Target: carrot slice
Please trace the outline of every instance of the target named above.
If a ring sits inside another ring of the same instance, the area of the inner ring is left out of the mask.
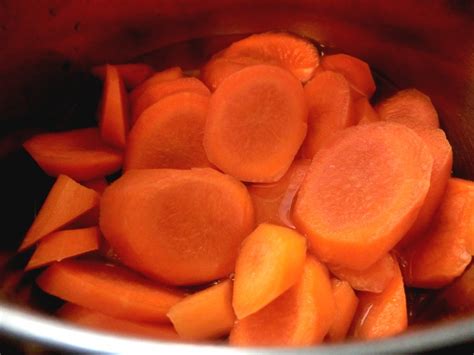
[[[149,65],[141,63],[129,63],[125,64],[117,64],[113,66],[116,68],[125,85],[128,89],[132,89],[139,85],[154,74],[154,69]],[[105,64],[100,66],[96,66],[92,68],[92,73],[100,79],[104,80],[106,76],[106,68]]]
[[[465,191],[465,182],[460,179],[451,178],[448,183],[446,191],[429,230],[401,253],[403,271],[405,283],[410,286],[426,288],[439,288],[448,284],[461,274],[469,264],[472,258],[466,247],[466,240],[470,230],[469,226],[472,219],[469,209],[464,208],[469,200],[469,196]]]
[[[321,343],[329,330],[334,318],[335,308],[331,284],[326,267],[311,256],[305,260],[303,271],[295,285],[260,311],[238,321],[232,330],[229,341],[231,345],[246,346],[303,346]],[[259,291],[257,287],[254,291]]]
[[[119,256],[123,263],[151,277],[176,285],[196,284],[203,283],[227,276],[233,271],[240,243],[254,229],[254,216],[252,203],[245,186],[233,178],[210,169],[175,170],[169,169],[137,169],[128,171],[104,192],[101,202],[101,211],[100,226],[105,237]]]
[[[279,180],[289,168],[306,134],[307,108],[301,83],[286,71],[276,66],[256,65],[244,69],[228,77],[219,87],[211,97],[204,137],[204,146],[209,160],[223,171],[243,181],[256,182],[273,182]]]
[[[104,144],[100,137],[98,128],[87,128],[63,132],[39,134],[26,141],[23,146],[42,169],[50,176],[57,176],[61,174],[65,174],[78,181],[89,180],[105,176],[114,172],[120,169],[122,162],[122,157],[120,152]]]
[[[304,89],[307,104],[309,108],[308,131],[306,138],[301,149],[301,153],[304,158],[312,159],[315,153],[323,147],[335,134],[343,129],[355,124],[355,118],[351,89],[348,82],[343,75],[330,71],[317,72],[312,80],[306,84]]]
[[[314,253],[322,260],[330,264],[347,267],[356,270],[363,270],[368,268],[390,250],[403,236],[415,220],[423,203],[429,187],[433,159],[426,146],[416,133],[403,125],[385,122],[379,122],[349,128],[345,130],[329,145],[318,152],[315,156],[296,199],[293,211],[293,220],[298,229],[307,235]]]
[[[233,298],[233,308],[238,319],[244,318],[258,311],[267,305],[295,284],[300,277],[303,269],[306,253],[306,239],[295,231],[284,227],[268,224],[260,224],[243,242],[236,262]]]
[[[39,212],[38,212],[21,245],[19,250],[22,251],[31,246],[39,240],[49,234],[73,222],[98,206],[99,202],[99,196],[96,192],[81,185],[65,175],[60,175],[51,189]]]
[[[382,120],[400,123],[405,125],[413,129],[424,129],[439,128],[439,121],[437,113],[432,103],[430,98],[421,92],[415,89],[407,89],[400,91],[393,96],[385,100],[376,106],[376,110]]]
[[[404,331],[407,327],[407,312],[406,299],[402,276],[398,267],[395,277],[391,281],[386,289],[381,293],[363,292],[359,293],[359,305],[355,316],[353,322],[352,336],[357,339],[366,340],[382,338],[392,336]]]
[[[388,285],[395,275],[399,264],[391,254],[387,254],[381,258],[367,269],[362,271],[354,270],[342,267],[330,267],[331,273],[340,279],[348,282],[355,290],[378,293],[382,292]]]
[[[275,32],[266,32],[268,33],[255,34],[234,43],[226,49],[219,53],[203,68],[201,77],[213,92],[220,84],[225,79],[230,75],[250,65],[267,64],[279,66],[289,71],[302,82],[308,81],[312,76],[315,70],[319,65],[319,54],[315,46],[305,39],[287,33]]]
[[[168,316],[181,338],[191,340],[201,340],[216,339],[220,337],[228,335],[235,321],[235,317],[232,306],[232,283],[229,279],[218,284],[189,296],[173,306],[168,312]]]
[[[356,311],[358,306],[358,299],[349,283],[347,282],[336,279],[332,279],[331,281],[335,307],[334,320],[328,334],[328,339],[333,342],[338,342],[344,340],[349,330]]]
[[[108,186],[108,184],[107,180],[103,177],[99,178],[82,182],[82,185],[86,187],[95,190],[100,196]]]
[[[209,99],[205,96],[190,92],[181,92],[164,98],[144,111],[141,117],[134,126],[130,133],[124,160],[124,170],[154,168],[167,168],[186,169],[194,167],[210,167],[203,145],[203,139]]]
[[[321,65],[324,69],[340,73],[344,75],[354,89],[369,98],[372,96],[376,89],[369,65],[365,62],[355,57],[345,54],[336,54],[332,55],[327,55],[322,57],[321,61]]]
[[[67,301],[110,316],[133,321],[147,321],[154,322],[167,320],[166,314],[172,306],[182,299],[182,293],[166,288],[148,280],[137,274],[123,267],[98,261],[67,259],[49,266],[37,279],[37,284],[46,292]]]
[[[471,264],[464,272],[462,275],[446,288],[442,294],[442,298],[446,303],[450,311],[459,314],[465,314],[474,312],[474,264]]]
[[[41,240],[25,268],[25,270],[30,270],[44,266],[50,263],[99,249],[100,233],[98,227],[90,227],[81,229],[69,230],[54,232],[48,235]]]
[[[366,97],[362,97],[354,101],[355,121],[358,124],[365,124],[379,121],[380,119],[377,113],[370,103]]]
[[[129,122],[129,110],[128,99],[122,79],[116,67],[110,65],[106,65],[106,70],[103,89],[99,115],[99,126],[101,138],[107,143],[117,148],[123,148],[125,145],[130,123]]]

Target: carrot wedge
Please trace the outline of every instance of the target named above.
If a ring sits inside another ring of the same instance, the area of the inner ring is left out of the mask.
[[[400,124],[381,122],[352,127],[342,131],[334,141],[316,154],[298,194],[293,211],[293,220],[298,229],[307,235],[313,252],[324,262],[357,270],[363,270],[369,267],[396,245],[411,226],[416,218],[423,203],[429,188],[433,160],[427,147],[414,131]]]
[[[332,342],[338,342],[344,340],[349,330],[358,305],[358,299],[348,282],[336,279],[332,279],[331,281],[335,307],[334,320],[328,334],[328,339]]]
[[[141,63],[129,63],[125,64],[118,64],[114,65],[117,69],[127,89],[132,89],[139,85],[154,74],[154,69],[149,65]],[[92,73],[100,79],[104,80],[106,76],[106,68],[105,64],[100,66],[96,66],[92,68]]]
[[[377,113],[370,103],[366,97],[362,97],[354,101],[355,121],[358,125],[370,123],[379,121],[380,119]]]
[[[99,196],[96,192],[81,185],[65,175],[60,175],[51,189],[48,195],[36,217],[28,231],[19,249],[21,251],[31,246],[39,240],[49,234],[62,228],[75,221],[82,216],[95,209],[99,204]]]
[[[98,261],[67,259],[48,267],[37,279],[37,283],[45,292],[83,307],[103,313],[112,317],[134,321],[162,322],[167,321],[166,314],[172,306],[183,298],[180,292],[163,287],[123,267]]]
[[[44,266],[50,263],[99,249],[100,237],[100,232],[97,226],[87,228],[54,232],[41,239],[34,253],[25,268],[25,270],[30,270]]]
[[[295,285],[261,310],[237,322],[231,332],[229,341],[231,345],[244,346],[290,346],[295,347],[312,345],[321,343],[329,330],[334,318],[335,308],[331,284],[327,270],[322,264],[312,257],[308,257],[304,264],[303,271]]]

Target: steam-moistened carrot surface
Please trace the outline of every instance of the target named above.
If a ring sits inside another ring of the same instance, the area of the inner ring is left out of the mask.
[[[95,179],[115,172],[119,170],[122,164],[122,154],[102,141],[98,128],[87,128],[63,132],[38,134],[26,141],[23,146],[41,168],[50,176],[57,176],[61,174],[67,175],[75,180],[80,181]]]
[[[332,342],[339,342],[345,339],[350,327],[358,305],[358,299],[354,291],[348,282],[336,279],[332,279],[331,282],[334,301],[335,306],[334,319],[328,333],[328,339]]]
[[[140,63],[129,63],[125,64],[120,64],[114,65],[122,79],[127,89],[132,89],[137,86],[153,75],[155,71],[152,67],[146,64]],[[105,79],[106,75],[106,65],[101,66],[97,66],[92,68],[92,73],[96,76],[103,80]]]
[[[362,97],[354,100],[355,122],[358,124],[365,124],[379,121],[380,119],[377,113],[370,103],[366,97]]]

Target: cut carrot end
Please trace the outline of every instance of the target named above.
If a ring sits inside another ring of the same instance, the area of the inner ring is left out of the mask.
[[[348,282],[336,279],[332,279],[331,281],[334,300],[335,308],[334,320],[328,334],[328,339],[332,342],[339,342],[344,340],[349,330],[359,302],[357,297],[354,291]]]

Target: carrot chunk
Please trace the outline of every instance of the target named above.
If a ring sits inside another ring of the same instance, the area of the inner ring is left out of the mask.
[[[132,89],[139,85],[154,74],[154,69],[150,66],[146,64],[140,63],[128,63],[126,64],[118,64],[114,65],[116,68],[125,85],[127,89]],[[92,67],[92,73],[100,79],[104,80],[106,76],[106,65],[99,66]]]
[[[458,279],[457,279],[444,290],[442,294],[442,299],[445,301],[450,312],[457,314],[474,313],[474,264],[471,264]]]
[[[333,342],[338,342],[344,340],[349,330],[356,311],[359,301],[352,288],[348,282],[336,279],[332,279],[331,281],[335,307],[334,320],[328,334],[328,339]]]
[[[99,178],[81,182],[83,183],[81,184],[86,187],[95,190],[100,196],[108,186],[108,184],[107,180],[103,177]]]
[[[370,103],[366,97],[362,97],[354,101],[355,121],[358,124],[365,124],[379,121],[380,119],[377,113]]]

